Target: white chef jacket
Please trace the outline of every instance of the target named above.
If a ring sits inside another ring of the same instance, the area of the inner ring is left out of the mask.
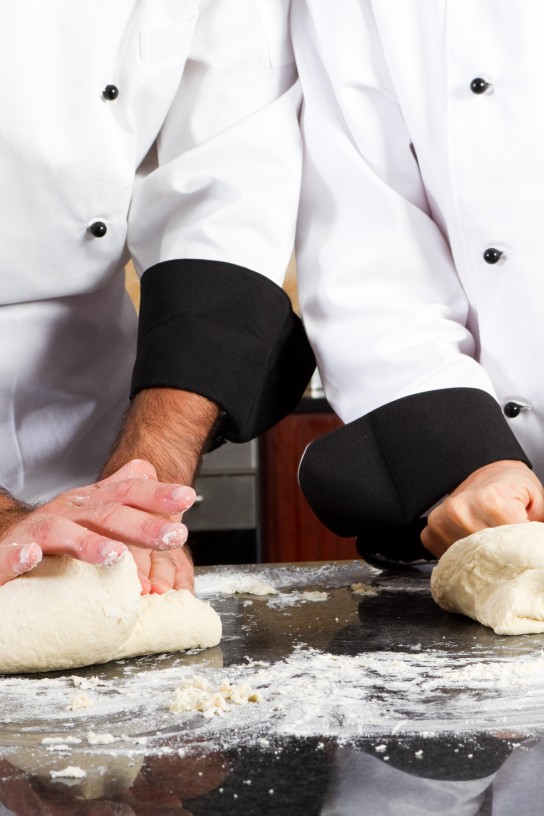
[[[287,27],[289,0],[98,0],[92,3],[30,0],[0,1],[0,483],[21,499],[36,500],[94,479],[107,454],[129,394],[137,319],[125,292],[123,268],[131,254],[140,275],[154,265],[182,260],[198,278],[198,263],[220,264],[226,279],[237,269],[278,292],[291,251],[299,187],[298,89]],[[179,366],[190,353],[161,339],[157,353],[169,354]],[[158,383],[193,388],[183,381]],[[155,307],[153,321],[160,323],[160,307]],[[183,284],[180,280],[176,297],[183,299]],[[214,398],[213,386],[199,389]]]
[[[439,434],[432,443],[439,468],[446,470],[458,429],[468,433],[464,446],[474,447],[486,433],[485,413],[496,409],[486,404],[470,438],[472,396],[489,394],[509,416],[493,415],[494,427],[503,422],[506,441],[508,423],[541,479],[544,475],[544,379],[540,374],[544,337],[544,305],[542,229],[544,222],[544,107],[541,86],[544,75],[544,6],[537,0],[343,0],[341,7],[326,0],[300,0],[292,5],[292,36],[304,96],[303,125],[305,156],[297,254],[301,307],[329,402],[347,424],[367,415],[380,419],[385,405],[410,406],[414,396],[442,392],[446,401],[450,389],[469,389],[466,412],[453,406],[448,417],[453,439],[441,449]],[[417,428],[419,441],[407,444],[402,458],[414,461],[429,424]],[[466,474],[457,469],[443,491],[456,486]],[[405,435],[400,407],[392,434]],[[505,455],[498,444],[496,458],[519,458]],[[414,467],[411,480],[421,478]],[[429,505],[441,496],[429,496]]]

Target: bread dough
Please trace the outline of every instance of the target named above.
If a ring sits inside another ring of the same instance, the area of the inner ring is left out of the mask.
[[[494,629],[497,634],[512,635],[544,632],[544,522],[530,522],[485,529],[460,540],[447,550],[434,569],[431,579],[431,589],[434,600],[445,610],[466,615]]]
[[[35,672],[75,668],[133,656],[215,646],[221,638],[221,620],[209,604],[197,599],[187,590],[170,591],[164,595],[142,595],[135,562],[128,554],[117,566],[100,567],[60,556],[46,556],[37,568],[0,587],[0,673]]]
[[[234,686],[227,680],[223,680],[216,689],[210,682],[200,675],[185,679],[176,689],[168,707],[172,713],[199,712],[206,718],[211,718],[230,710],[229,704],[241,706],[251,703],[262,703],[262,698],[260,693],[244,683]]]
[[[84,692],[80,692],[72,697],[71,702],[66,706],[66,710],[74,711],[77,710],[93,707],[94,703],[92,699],[86,694]]]

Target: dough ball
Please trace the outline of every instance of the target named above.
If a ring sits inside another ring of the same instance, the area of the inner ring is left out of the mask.
[[[115,567],[99,567],[60,556],[46,556],[36,569],[0,587],[0,615],[2,636],[0,640],[0,673],[18,673],[70,669],[132,656],[216,645],[221,638],[221,621],[210,605],[199,600],[186,590],[172,591],[164,595],[142,596],[135,561],[128,555]]]
[[[431,591],[434,599],[444,610],[466,615],[493,629],[497,634],[512,635],[544,632],[544,522],[530,522],[485,529],[460,540],[447,550],[434,569],[431,578]]]

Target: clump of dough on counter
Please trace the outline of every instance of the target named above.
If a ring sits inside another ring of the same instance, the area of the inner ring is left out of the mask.
[[[70,702],[66,708],[66,710],[71,710],[73,711],[93,707],[94,703],[92,699],[86,694],[84,692],[80,692],[80,693],[73,695]]]
[[[378,594],[377,590],[367,584],[361,583],[355,583],[351,585],[351,589],[354,595],[361,596],[372,597],[376,597]]]
[[[163,595],[153,594],[143,595],[134,560],[128,553],[119,564],[111,567],[101,567],[60,556],[46,556],[38,567],[0,587],[0,618],[2,622],[2,637],[0,641],[0,673],[25,673],[74,668],[141,655],[215,646],[221,638],[221,620],[210,604],[197,599],[187,590],[171,591]]]
[[[514,635],[544,632],[544,522],[528,522],[485,529],[458,541],[446,551],[434,569],[431,578],[431,589],[434,600],[446,611],[464,614],[493,629],[497,634]]]
[[[230,710],[229,703],[233,705],[245,705],[249,703],[262,703],[262,698],[259,692],[254,690],[246,683],[233,686],[226,679],[215,689],[203,676],[195,676],[185,680],[176,688],[168,707],[172,713],[199,712],[207,719]]]
[[[257,596],[278,595],[278,590],[274,588],[271,584],[255,579],[250,576],[242,576],[235,585],[230,586],[226,585],[222,591],[222,595],[231,595],[248,594]]]
[[[97,733],[90,730],[87,734],[87,740],[88,744],[93,746],[102,745],[109,745],[117,741],[116,737],[110,733]]]

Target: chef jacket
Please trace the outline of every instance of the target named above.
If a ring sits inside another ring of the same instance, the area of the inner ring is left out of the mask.
[[[340,8],[326,0],[300,0],[292,5],[292,35],[304,99],[302,118],[305,152],[297,253],[301,308],[330,404],[347,425],[311,445],[302,461],[299,479],[309,501],[323,521],[340,534],[374,536],[406,529],[478,467],[500,459],[530,460],[540,478],[544,478],[544,379],[541,374],[544,345],[544,304],[542,230],[544,222],[544,105],[542,100],[544,7],[538,0],[344,0]]]
[[[281,285],[292,247],[300,180],[299,91],[287,27],[289,0],[97,0],[93,3],[31,0],[0,0],[0,461],[0,482],[18,497],[33,501],[94,479],[107,454],[129,395],[149,387],[175,387],[199,393],[217,402],[225,414],[220,434],[238,442],[252,437],[295,404],[313,369],[311,353]],[[137,318],[124,288],[124,266],[131,255],[142,280],[140,327],[134,372]]]

